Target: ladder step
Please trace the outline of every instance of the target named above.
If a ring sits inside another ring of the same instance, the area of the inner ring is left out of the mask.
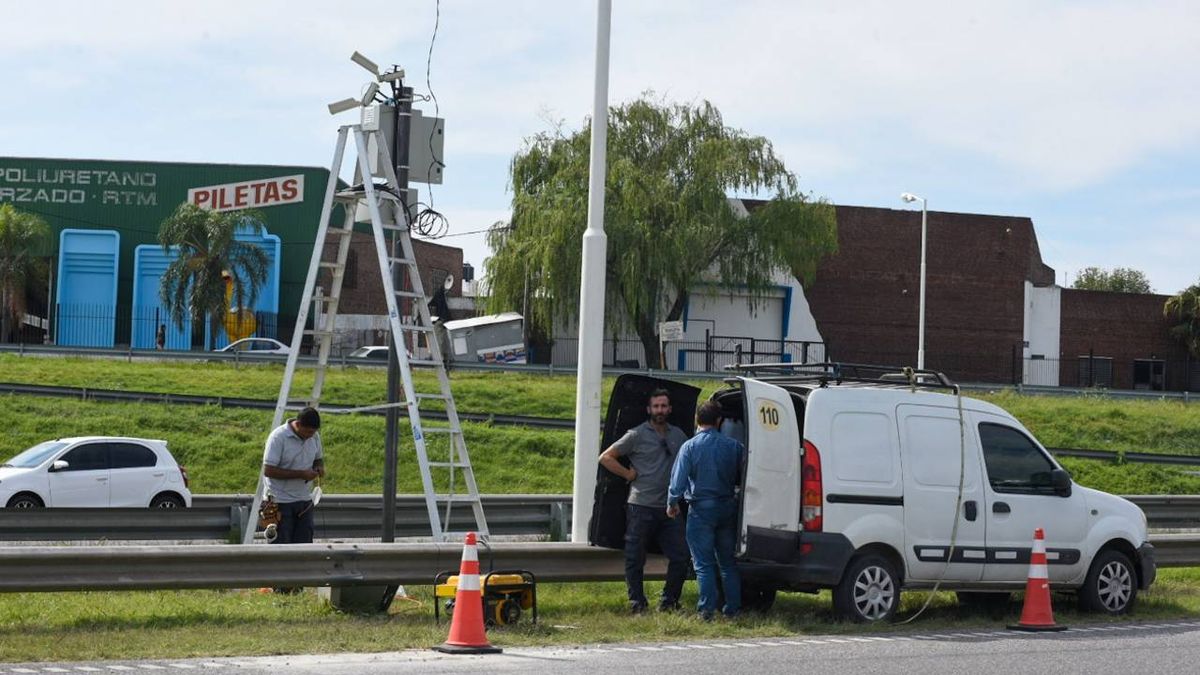
[[[430,333],[434,330],[432,327],[414,324],[401,324],[401,331],[412,332]]]
[[[459,503],[481,503],[479,497],[468,495],[455,495],[437,494],[435,496],[435,500],[440,502]]]
[[[415,264],[415,260],[411,258],[393,257],[389,257],[388,260],[393,263],[398,263],[412,265],[410,264]]]
[[[322,261],[318,263],[320,268],[331,269],[342,269],[346,266],[340,265],[336,262]]]
[[[381,226],[383,230],[388,231],[406,231],[409,229],[406,225],[402,225],[391,223],[382,223]]]
[[[335,234],[341,236],[350,236],[354,234],[354,230],[352,229],[331,228],[326,231],[330,234]]]
[[[450,434],[459,433],[461,434],[461,430],[453,429],[449,427],[422,427],[422,431],[427,434],[430,433],[446,433]]]
[[[469,463],[453,462],[448,462],[433,461],[427,462],[427,466],[431,467],[448,468],[452,467],[455,468],[471,469],[471,465]]]
[[[417,299],[425,299],[424,294],[411,291],[405,291],[399,290],[394,292],[396,296],[401,297]]]
[[[449,397],[443,394],[421,393],[414,393],[415,398],[420,399],[438,399],[445,400],[449,398]]]

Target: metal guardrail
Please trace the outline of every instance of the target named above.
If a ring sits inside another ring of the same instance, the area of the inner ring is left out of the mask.
[[[310,544],[279,546],[244,546],[16,547],[0,548],[0,592],[24,592],[224,588],[248,588],[266,586],[339,586],[409,584],[429,584],[436,572],[458,568],[462,546],[452,543],[420,544]],[[481,569],[530,569],[541,582],[614,581],[623,579],[624,559],[621,551],[567,543],[495,543],[480,550]],[[1187,567],[1200,565],[1200,537],[1193,535],[1163,535],[1152,537],[1160,567]],[[665,560],[654,555],[647,560],[646,578],[662,578],[665,574]]]
[[[310,544],[279,546],[224,546],[220,545],[97,547],[32,547],[0,548],[0,592],[230,588],[248,588],[266,586],[339,586],[431,583],[436,572],[458,569],[462,545],[451,543],[420,544]],[[567,543],[496,543],[480,549],[481,569],[533,569],[539,582],[608,581],[623,579],[624,559],[621,551]],[[663,577],[666,563],[656,556],[647,562],[647,577]]]
[[[249,495],[196,495],[191,509],[166,510],[146,509],[48,509],[14,510],[0,509],[0,541],[87,541],[110,540],[151,541],[241,541],[241,528],[250,509]],[[571,530],[571,495],[482,495],[491,533],[498,535],[546,536],[553,540],[564,540]],[[325,495],[317,509],[315,535],[318,540],[365,539],[378,537],[382,527],[382,498],[377,495]],[[1200,528],[1200,495],[1126,496],[1142,508],[1153,528]],[[397,495],[395,538],[430,537],[428,518],[423,495]],[[452,512],[452,527],[463,531],[475,525],[470,509],[460,508]]]

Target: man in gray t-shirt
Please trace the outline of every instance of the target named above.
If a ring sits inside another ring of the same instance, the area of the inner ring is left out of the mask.
[[[279,506],[281,519],[278,525],[276,539],[270,543],[312,543],[314,527],[312,496],[309,482],[324,475],[323,449],[319,432],[321,423],[319,413],[314,408],[304,408],[297,417],[273,430],[266,441],[263,458],[263,469],[267,492]]]
[[[682,520],[666,517],[667,493],[672,467],[680,447],[688,438],[683,431],[667,422],[671,409],[668,391],[659,389],[648,396],[648,421],[632,429],[601,454],[600,463],[610,472],[630,482],[631,488],[626,508],[625,575],[630,609],[636,613],[644,611],[648,605],[643,586],[646,544],[655,539],[668,561],[667,577],[659,603],[659,610],[677,610],[689,559]],[[628,468],[620,461],[625,457],[629,464]]]

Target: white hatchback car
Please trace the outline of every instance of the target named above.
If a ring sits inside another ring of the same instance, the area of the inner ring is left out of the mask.
[[[286,355],[290,353],[290,348],[281,342],[271,338],[250,337],[238,340],[213,351],[227,353],[256,354],[277,354]]]
[[[93,436],[56,439],[37,444],[0,465],[0,505],[10,508],[70,507],[125,507],[182,508],[191,506],[192,500],[186,469],[177,463],[167,448],[167,441],[124,437],[100,437]]]

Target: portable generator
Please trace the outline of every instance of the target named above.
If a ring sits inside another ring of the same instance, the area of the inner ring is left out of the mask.
[[[481,576],[481,594],[483,605],[483,615],[487,624],[500,626],[518,623],[524,611],[531,611],[533,624],[537,624],[537,604],[535,575],[527,570],[499,570]],[[443,607],[448,616],[454,612],[459,575],[452,571],[445,571],[436,575],[434,583],[434,598],[435,620],[440,621],[440,613]]]

